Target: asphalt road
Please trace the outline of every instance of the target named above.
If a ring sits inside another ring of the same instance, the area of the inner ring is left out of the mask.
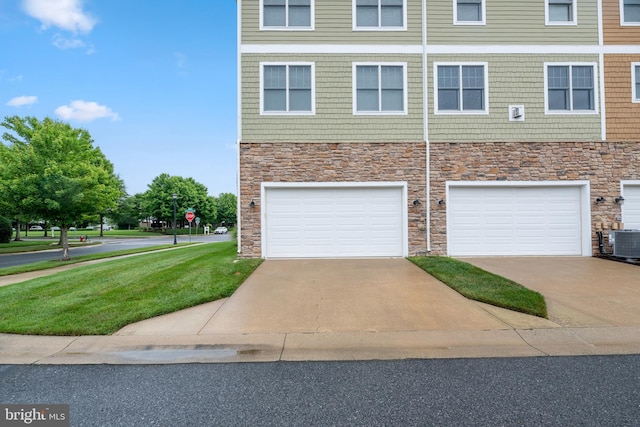
[[[68,366],[0,365],[0,404],[70,404],[70,419],[73,426],[456,426],[639,426],[640,420],[640,355],[627,356],[515,358],[306,363],[214,364],[131,366],[93,365]]]
[[[144,247],[161,245],[173,243],[173,235],[169,236],[142,238],[127,238],[111,239],[107,237],[103,238],[92,238],[92,242],[99,242],[102,244],[90,246],[70,248],[70,257],[109,252],[126,249],[132,249]],[[0,268],[26,264],[46,260],[60,259],[62,255],[62,249],[25,253],[0,255]],[[191,235],[191,242],[206,242],[227,241],[231,239],[231,234],[217,235],[211,234],[207,236],[199,235]],[[178,243],[189,242],[189,235],[184,236],[177,236]]]

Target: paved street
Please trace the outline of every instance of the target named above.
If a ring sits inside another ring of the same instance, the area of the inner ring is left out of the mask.
[[[173,243],[173,236],[168,236],[141,238],[122,238],[116,239],[107,237],[101,238],[93,238],[92,241],[103,243],[100,245],[70,248],[70,253],[72,257],[77,256],[109,252],[126,249],[132,249],[150,246],[164,245]],[[62,252],[61,250],[41,251],[37,252],[0,255],[0,268],[19,265],[48,260],[60,259]],[[231,234],[217,235],[211,234],[207,236],[201,234],[197,236],[191,235],[191,242],[206,242],[227,241],[231,239]],[[177,236],[178,243],[189,242],[189,235]]]
[[[263,426],[267,425],[408,426],[416,425],[459,426],[637,426],[640,418],[640,356],[550,357],[501,359],[474,359],[347,362],[297,362],[144,366],[91,365],[67,366],[0,365],[0,403],[69,403],[72,426]]]

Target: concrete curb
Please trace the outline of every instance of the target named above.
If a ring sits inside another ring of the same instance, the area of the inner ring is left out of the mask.
[[[606,327],[597,328],[508,329],[500,330],[470,331],[443,330],[425,331],[258,334],[235,334],[142,336],[122,336],[49,337],[0,334],[0,364],[152,364],[311,361],[416,359],[451,358],[522,357],[595,355],[640,354],[640,327]]]

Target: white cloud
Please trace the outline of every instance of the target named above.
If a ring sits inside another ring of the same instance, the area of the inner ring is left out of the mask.
[[[69,49],[82,48],[86,46],[82,40],[78,39],[68,39],[63,37],[56,33],[53,38],[53,44],[58,48],[64,50]]]
[[[8,106],[19,107],[27,105],[35,104],[38,100],[37,96],[20,96],[12,99],[5,104]]]
[[[55,111],[56,114],[63,119],[68,120],[74,120],[86,122],[102,118],[110,118],[115,121],[120,119],[119,115],[106,106],[102,106],[95,102],[91,102],[80,100],[74,100],[68,105],[58,107]]]
[[[23,0],[23,7],[26,13],[32,17],[39,20],[45,29],[52,26],[75,33],[89,33],[95,25],[97,21],[91,16],[82,10],[82,6],[83,0]]]

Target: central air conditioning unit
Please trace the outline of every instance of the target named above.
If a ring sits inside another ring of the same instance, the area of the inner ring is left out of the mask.
[[[640,230],[619,230],[617,231],[611,231],[610,240],[613,246],[613,255],[617,257],[626,258],[640,258]]]

